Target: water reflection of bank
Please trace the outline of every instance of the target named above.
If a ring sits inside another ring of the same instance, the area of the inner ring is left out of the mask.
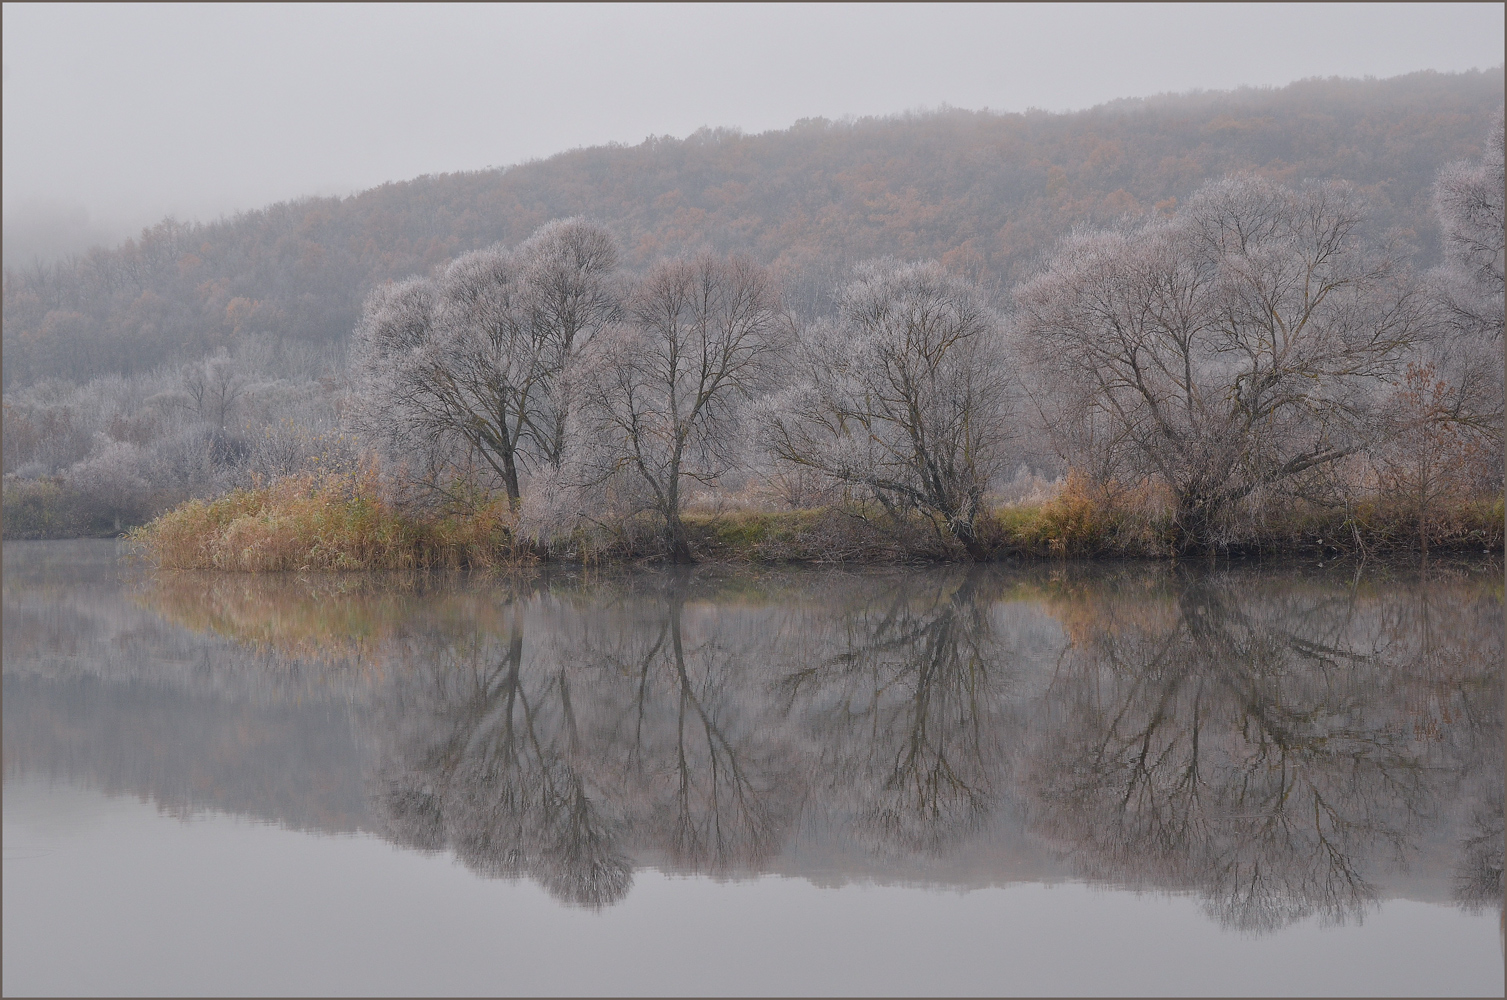
[[[1490,567],[1422,578],[1327,581],[1268,571],[993,569],[884,573],[645,573],[500,580],[166,577],[115,590],[12,579],[7,563],[5,749],[8,774],[62,768],[182,807],[238,808],[316,829],[321,801],[335,828],[366,827],[410,848],[448,851],[483,876],[532,878],[570,904],[606,906],[628,893],[636,865],[728,875],[765,871],[975,883],[1070,875],[1141,887],[1199,892],[1221,922],[1259,931],[1312,914],[1334,921],[1355,917],[1398,882],[1475,906],[1500,902],[1502,590]],[[200,766],[197,792],[165,764],[121,772],[120,761],[172,758],[158,738],[174,711],[202,721],[182,747]],[[225,730],[244,734],[243,768],[205,769],[205,746]],[[169,655],[197,642],[207,651],[195,666]],[[129,636],[139,663],[111,658]],[[108,747],[80,730],[119,732]]]

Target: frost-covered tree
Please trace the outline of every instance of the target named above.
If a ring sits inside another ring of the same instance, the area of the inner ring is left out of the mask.
[[[974,526],[986,487],[999,468],[1010,432],[1011,371],[998,320],[977,289],[932,263],[908,264],[882,260],[861,266],[840,297],[838,318],[814,324],[803,336],[796,354],[794,385],[769,408],[770,447],[777,458],[867,491],[893,513],[914,509],[939,518],[971,555],[983,554]]]
[[[621,290],[614,277],[618,256],[615,243],[604,229],[578,218],[553,221],[538,229],[518,250],[529,298],[530,326],[537,331],[545,376],[539,411],[532,421],[538,447],[554,468],[560,468],[566,445],[570,392],[568,376],[571,363],[593,335],[621,314]]]
[[[1361,209],[1346,186],[1325,183],[1293,189],[1247,175],[1207,184],[1170,220],[1074,235],[1061,246],[1040,275],[1016,290],[1018,330],[1034,354],[1034,393],[1071,462],[1102,474],[1158,480],[1172,491],[1176,542],[1181,549],[1218,544],[1227,514],[1255,493],[1284,487],[1365,447],[1377,403],[1402,366],[1404,351],[1422,331],[1423,304],[1397,252],[1365,237]]]
[[[1452,320],[1459,326],[1500,342],[1503,331],[1504,307],[1504,259],[1507,255],[1507,239],[1504,235],[1504,190],[1507,180],[1504,170],[1504,127],[1502,113],[1498,111],[1481,160],[1454,163],[1441,170],[1434,188],[1435,209],[1440,223],[1445,263],[1440,272],[1442,297]]]
[[[368,298],[352,346],[353,424],[400,463],[407,463],[409,477],[437,489],[457,479],[500,486],[515,507],[521,498],[521,475],[544,464],[558,467],[563,454],[568,415],[566,376],[579,350],[619,309],[612,277],[617,255],[609,234],[589,223],[573,219],[548,224],[516,250],[496,245],[458,257],[433,279],[416,278],[376,289]]]
[[[581,365],[582,435],[595,452],[583,461],[589,477],[598,480],[623,473],[638,483],[660,523],[666,555],[677,562],[691,559],[681,514],[688,480],[712,485],[736,463],[731,447],[735,422],[747,402],[766,385],[776,354],[787,338],[788,322],[768,273],[746,260],[703,256],[662,262],[641,281],[627,305],[629,321],[595,338]]]
[[[1440,328],[1427,357],[1450,385],[1455,398],[1450,420],[1501,439],[1503,399],[1504,258],[1507,254],[1507,239],[1504,235],[1504,139],[1503,120],[1500,111],[1489,134],[1484,156],[1480,160],[1454,163],[1441,170],[1434,188],[1434,206],[1440,226],[1445,262],[1429,275]]]

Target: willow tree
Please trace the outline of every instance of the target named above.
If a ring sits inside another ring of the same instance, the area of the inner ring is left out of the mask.
[[[624,474],[638,486],[659,523],[665,554],[675,562],[692,558],[682,518],[687,483],[713,484],[737,462],[733,451],[738,419],[747,403],[765,388],[778,350],[787,338],[788,325],[772,281],[763,269],[747,261],[704,255],[692,260],[675,259],[660,263],[638,285],[626,304],[627,322],[599,336],[583,357],[578,384],[583,411],[580,423],[587,473],[597,479]]]
[[[570,395],[566,386],[568,370],[592,335],[616,317],[619,305],[613,276],[617,253],[609,235],[596,226],[576,219],[550,223],[514,251],[500,244],[460,256],[433,278],[416,278],[378,288],[369,295],[353,339],[352,418],[357,427],[429,488],[442,489],[457,479],[500,487],[515,507],[520,501],[522,472],[547,464],[558,468],[563,456]]]
[[[938,264],[880,261],[862,265],[840,296],[837,318],[815,324],[800,338],[789,391],[774,400],[769,412],[770,445],[776,458],[865,491],[895,515],[913,510],[938,517],[971,556],[984,554],[974,527],[990,477],[999,470],[1010,429],[1011,373],[998,320],[977,288],[945,272]]]
[[[1081,232],[1066,240],[1039,275],[1016,290],[1018,330],[1036,362],[1035,392],[1071,462],[1134,479],[1157,479],[1172,491],[1175,541],[1179,548],[1205,548],[1220,543],[1227,514],[1258,491],[1278,490],[1365,447],[1376,408],[1403,365],[1404,352],[1423,327],[1423,303],[1395,251],[1365,237],[1361,209],[1347,186],[1315,183],[1295,190],[1252,176],[1238,176],[1206,185],[1172,218],[1107,231]]]
[[[1504,323],[1504,292],[1507,288],[1507,209],[1504,200],[1504,120],[1499,112],[1490,132],[1482,159],[1453,163],[1440,170],[1434,189],[1434,206],[1441,233],[1444,262],[1429,275],[1440,328],[1425,361],[1434,365],[1451,389],[1450,421],[1461,431],[1474,431],[1501,440],[1504,390],[1502,343]]]

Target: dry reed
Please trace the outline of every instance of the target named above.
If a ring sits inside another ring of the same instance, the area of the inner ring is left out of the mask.
[[[348,475],[308,473],[277,478],[268,484],[236,490],[214,501],[190,500],[128,535],[146,556],[165,569],[210,569],[247,572],[485,568],[526,561],[530,555],[516,544],[513,515],[503,500],[482,500],[462,510],[450,510],[426,517],[403,511],[383,496],[376,468],[369,466]]]

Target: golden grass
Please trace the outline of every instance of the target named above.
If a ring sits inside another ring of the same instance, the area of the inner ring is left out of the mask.
[[[383,497],[374,468],[348,474],[302,474],[278,478],[266,486],[236,490],[218,500],[189,500],[127,536],[162,569],[208,569],[249,572],[482,568],[514,564],[530,557],[513,536],[514,517],[504,500],[481,500],[467,509],[420,518],[401,511]]]
[[[1078,557],[1095,555],[1118,549],[1130,555],[1122,539],[1117,545],[1117,537],[1131,520],[1126,503],[1112,503],[1103,490],[1095,490],[1085,477],[1073,471],[1055,495],[1042,503],[1013,505],[993,511],[982,533],[994,543],[993,547],[1022,554]]]
[[[1167,557],[1175,554],[1174,535],[1169,518],[1171,499],[1151,485],[1128,488],[1098,486],[1072,473],[1057,494],[1044,502],[999,507],[981,519],[980,532],[996,553],[1056,557]],[[1380,497],[1344,506],[1324,506],[1297,500],[1276,503],[1261,513],[1258,523],[1232,524],[1230,540],[1219,545],[1220,550],[1251,555],[1275,555],[1320,552],[1366,555],[1416,551],[1422,546],[1417,511],[1393,498]],[[1460,552],[1502,552],[1504,545],[1504,498],[1488,496],[1437,501],[1430,508],[1424,528],[1430,549]]]

